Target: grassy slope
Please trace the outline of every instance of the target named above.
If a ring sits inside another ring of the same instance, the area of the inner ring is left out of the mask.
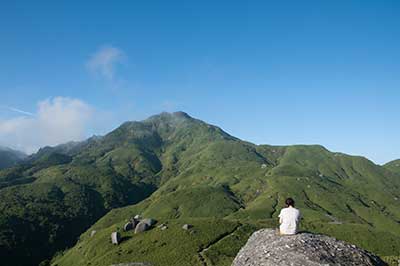
[[[130,146],[135,144],[122,144],[113,142],[114,135],[105,136],[104,143],[97,141],[88,143],[83,150],[71,156],[52,152],[46,152],[21,165],[0,172],[0,205],[0,254],[5,262],[12,262],[21,265],[35,265],[58,250],[73,244],[81,233],[109,210],[116,207],[138,202],[146,197],[155,189],[155,184],[148,178],[157,172],[152,167],[153,162],[147,162],[146,155],[142,155],[140,150]],[[121,156],[129,149],[131,156],[135,157],[138,163],[133,163],[134,172],[126,175],[119,174],[119,163],[110,164],[110,160],[106,160],[103,155],[108,152],[110,157],[116,148],[120,151]]]
[[[260,223],[269,217],[275,218],[263,226],[273,226],[284,199],[290,195],[295,197],[304,215],[303,230],[327,234],[357,245],[383,256],[399,255],[400,244],[398,203],[393,200],[398,194],[398,180],[384,169],[376,166],[364,158],[332,153],[319,146],[296,146],[284,148],[270,147],[280,154],[278,160],[264,168],[260,166],[261,160],[252,168],[241,167],[230,163],[231,143],[222,152],[224,160],[218,161],[215,151],[210,161],[200,164],[198,159],[190,171],[198,174],[194,177],[184,172],[166,183],[148,199],[138,205],[112,210],[90,229],[101,231],[111,228],[116,229],[137,212],[149,217],[156,217],[162,221],[173,218],[179,218],[173,222],[181,224],[194,217],[226,217],[225,222],[238,222],[244,226],[216,243],[211,238],[207,245],[213,244],[202,253],[207,265],[230,265],[239,248],[244,244],[251,232],[260,227]],[[183,261],[178,264],[172,260],[166,259],[162,262],[154,260],[152,252],[141,258],[156,265],[197,265],[192,261]],[[78,256],[75,247],[54,261],[54,265],[68,265],[65,260],[75,260]],[[118,253],[112,251],[108,254],[109,262],[129,262],[134,256],[119,257]],[[233,171],[237,177],[231,178],[229,174],[220,169]],[[193,244],[186,242],[174,243],[180,247]],[[136,243],[134,238],[126,240],[128,246]],[[105,239],[102,244],[106,250],[110,245]],[[195,258],[196,252],[190,252],[191,256]],[[254,148],[262,151],[263,146]],[[157,228],[151,234],[158,234]],[[249,158],[249,154],[241,157]],[[109,230],[105,236],[109,238]],[[249,147],[250,154],[254,151]],[[242,148],[242,143],[236,149]],[[93,258],[87,258],[90,263]],[[220,197],[213,195],[219,193]]]
[[[119,263],[140,262],[147,262],[153,265],[165,266],[170,265],[208,265],[229,266],[239,250],[244,245],[251,233],[260,228],[267,227],[277,227],[276,219],[254,220],[250,221],[246,220],[210,218],[188,218],[170,219],[157,217],[158,224],[164,223],[168,224],[168,229],[163,231],[156,227],[145,233],[136,235],[131,232],[123,232],[121,229],[128,218],[144,209],[149,205],[143,203],[136,205],[114,210],[98,221],[95,225],[82,235],[74,248],[70,249],[54,258],[51,265],[93,265],[110,265]],[[326,223],[302,223],[302,229],[304,230],[333,235],[338,238],[355,244],[383,255],[394,254],[400,247],[400,238],[364,225],[354,224],[331,225]],[[110,242],[110,234],[114,231],[120,231],[123,240],[120,246],[113,246]],[[181,226],[186,223],[194,224],[193,233],[182,230]],[[90,238],[90,232],[96,229],[96,234]]]
[[[125,239],[119,246],[113,246],[109,243],[111,232],[123,226],[123,223],[116,224],[98,231],[93,237],[89,237],[89,232],[85,233],[77,244],[78,247],[70,250],[67,254],[59,259],[55,264],[62,265],[85,265],[89,262],[94,265],[109,265],[118,263],[135,262],[150,262],[155,265],[202,265],[199,257],[198,252],[209,243],[229,232],[233,231],[239,224],[234,222],[217,219],[187,219],[183,220],[162,220],[168,224],[168,230],[162,231],[157,228],[141,234],[134,235],[132,231],[123,233],[121,238]],[[192,230],[186,231],[181,228],[184,223],[189,223],[195,226]]]
[[[384,165],[385,168],[395,173],[396,173],[400,174],[400,158],[399,160],[395,160],[388,163]]]
[[[75,241],[77,236],[89,227],[90,222],[86,217],[98,218],[106,211],[143,200],[155,189],[151,197],[131,207],[113,210],[93,226],[105,240],[109,237],[109,230],[118,227],[133,214],[138,213],[179,224],[187,219],[192,219],[193,223],[202,223],[203,219],[219,218],[221,228],[209,228],[205,226],[197,242],[184,244],[200,247],[213,242],[219,236],[213,230],[225,231],[225,223],[240,223],[250,228],[258,221],[277,217],[279,210],[286,196],[294,196],[304,215],[306,227],[342,238],[384,255],[396,255],[395,250],[400,250],[399,203],[394,199],[399,196],[400,180],[397,175],[363,158],[330,152],[320,146],[301,146],[279,147],[247,143],[230,136],[218,128],[178,113],[155,116],[143,122],[124,123],[121,127],[102,138],[89,141],[65,153],[69,160],[50,160],[54,154],[48,152],[42,161],[37,157],[31,165],[0,173],[0,183],[4,188],[0,192],[0,210],[9,210],[8,214],[0,214],[0,244],[9,245],[9,250],[17,250],[23,254],[19,248],[32,246],[34,242],[41,241],[47,253],[40,254],[42,258],[58,249],[63,248]],[[228,237],[203,253],[210,254],[210,259],[226,264],[244,241],[251,230],[247,229],[236,241],[230,241],[234,236]],[[36,204],[35,198],[48,199],[50,193],[40,190],[43,185],[63,192],[56,205]],[[60,265],[68,265],[67,260],[79,260],[78,244],[59,260]],[[17,229],[12,222],[15,217],[23,221],[22,231],[29,234],[10,233],[9,229]],[[41,229],[42,235],[29,239],[32,232],[28,224]],[[58,213],[54,221],[44,222],[46,212]],[[94,249],[94,240],[87,241],[84,234],[81,239],[88,249]],[[64,222],[64,227],[54,233],[45,233],[50,228]],[[25,213],[22,206],[33,200],[31,213]],[[124,245],[133,247],[138,244],[133,236]],[[374,238],[385,240],[388,244],[380,248]],[[118,262],[118,252],[110,252],[107,256]],[[150,260],[156,254],[149,251],[141,258]],[[8,203],[14,192],[24,196]],[[106,250],[111,246],[103,241],[98,248]],[[214,237],[201,240],[209,230]],[[179,250],[180,244],[171,241],[170,245]],[[20,261],[32,261],[29,254]],[[89,256],[86,260],[97,261],[96,256]],[[152,231],[147,234],[159,237],[157,231]],[[28,184],[15,186],[17,180]],[[124,259],[130,258],[132,253],[126,253]],[[87,202],[94,202],[94,206],[88,207]],[[74,228],[69,226],[72,221],[76,221]],[[68,202],[67,198],[74,198],[75,202]],[[175,233],[171,230],[171,239]],[[70,232],[66,237],[64,231]],[[226,241],[231,244],[222,245]],[[95,196],[97,200],[90,200]],[[11,237],[17,241],[10,241]]]

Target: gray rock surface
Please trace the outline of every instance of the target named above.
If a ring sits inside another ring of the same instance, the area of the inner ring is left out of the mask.
[[[120,240],[120,236],[119,232],[112,232],[111,236],[111,240],[112,244],[117,245],[119,244]]]
[[[134,228],[140,221],[140,220],[135,218],[131,218],[130,221],[133,225]]]
[[[163,223],[157,226],[157,227],[162,230],[164,230],[168,229],[168,228],[167,224]]]
[[[166,226],[166,224],[164,223],[159,224],[157,227],[160,228],[164,226]]]
[[[188,224],[184,224],[182,227],[182,229],[187,230],[191,229],[193,226],[193,225]]]
[[[128,231],[134,229],[135,225],[134,227],[134,223],[130,222],[129,222],[125,224],[123,229],[124,231]]]
[[[138,223],[135,228],[135,234],[143,232],[148,230],[150,227],[148,223],[142,221]]]
[[[345,266],[354,266],[358,265],[371,266],[375,266],[386,265],[380,258],[366,251],[355,246],[328,236],[303,233],[291,236],[279,236],[274,229],[262,229],[252,234],[245,246],[239,252],[233,262],[232,266],[329,266],[338,265]]]
[[[155,220],[151,218],[145,218],[147,219],[143,219],[141,222],[145,223],[149,225],[149,227],[154,226],[152,225],[156,224],[156,220]]]

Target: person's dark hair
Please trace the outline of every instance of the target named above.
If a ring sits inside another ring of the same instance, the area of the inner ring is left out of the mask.
[[[285,201],[285,203],[287,207],[292,206],[293,208],[295,203],[294,200],[292,198],[287,198]]]

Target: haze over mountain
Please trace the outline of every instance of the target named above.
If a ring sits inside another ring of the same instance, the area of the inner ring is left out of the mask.
[[[5,147],[0,146],[0,169],[6,168],[14,165],[21,161],[28,156],[22,152],[18,151]]]
[[[167,231],[166,247],[150,248],[145,253],[131,248],[143,241],[152,247],[150,239],[136,238],[128,239],[123,247],[124,258],[134,257],[157,261],[161,265],[182,265],[173,254],[179,254],[194,265],[203,265],[196,252],[222,236],[239,229],[240,236],[230,244],[228,249],[208,250],[208,259],[222,262],[214,265],[229,265],[246,236],[262,224],[273,224],[287,195],[294,197],[304,216],[303,228],[317,232],[322,232],[355,243],[380,255],[399,255],[400,245],[400,174],[396,169],[396,163],[383,166],[376,165],[366,158],[331,152],[319,145],[272,146],[252,144],[230,135],[217,127],[193,118],[182,112],[158,114],[140,122],[127,122],[103,137],[95,137],[85,141],[44,148],[23,163],[0,172],[0,255],[4,261],[18,265],[34,265],[50,257],[56,252],[74,245],[80,234],[80,244],[54,259],[57,265],[108,265],[121,260],[120,252],[108,246],[109,232],[122,224],[133,214],[137,213],[162,220],[169,220],[172,225],[188,220],[206,234],[183,239],[171,237],[178,231]],[[89,238],[88,231],[96,229],[100,237],[96,241]],[[189,248],[182,249],[181,239]],[[152,232],[154,238],[160,237],[156,232]]]

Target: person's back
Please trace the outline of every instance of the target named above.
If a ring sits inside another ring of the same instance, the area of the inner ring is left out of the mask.
[[[286,201],[286,205],[287,207],[282,209],[279,215],[280,221],[279,219],[280,225],[280,234],[285,235],[292,235],[297,233],[297,230],[298,224],[300,220],[300,212],[298,209],[294,208],[294,200],[290,198],[289,197]]]

